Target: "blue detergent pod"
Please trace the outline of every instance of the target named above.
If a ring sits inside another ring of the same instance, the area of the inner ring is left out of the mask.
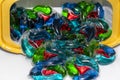
[[[109,54],[107,55],[112,56],[116,54],[115,50],[114,49],[110,47],[105,45],[101,45],[100,48],[104,50],[106,54]]]
[[[107,65],[113,62],[114,62],[115,58],[116,58],[114,49],[112,49],[112,48],[105,45],[100,45],[100,49],[104,50],[99,54],[96,55],[95,58],[97,62],[101,65]]]

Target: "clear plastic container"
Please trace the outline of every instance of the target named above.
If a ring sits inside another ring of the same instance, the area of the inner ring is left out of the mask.
[[[46,0],[0,0],[0,47],[8,51],[18,54],[20,53],[21,55],[22,51],[20,45],[17,43],[19,42],[17,42],[12,39],[11,38],[10,33],[11,35],[10,30],[10,9],[15,2],[17,5],[18,6],[26,8],[28,8],[28,9],[33,7],[37,5],[48,5],[53,7],[56,11],[60,13],[62,9],[60,8],[63,3],[68,2],[74,2],[76,3],[81,1],[79,0],[48,0],[50,1]],[[103,42],[102,43],[112,47],[114,47],[118,45],[119,45],[120,41],[120,33],[119,35],[120,27],[120,0],[98,0],[100,1],[96,0],[86,0],[84,1],[89,1],[98,2],[102,4],[105,11],[105,19],[109,25],[112,29],[112,33],[111,37],[106,40]],[[85,0],[80,0],[83,1]]]

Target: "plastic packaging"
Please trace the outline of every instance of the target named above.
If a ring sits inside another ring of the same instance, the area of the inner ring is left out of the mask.
[[[10,9],[13,4],[18,1],[19,2],[18,0],[0,0],[0,18],[1,16],[0,21],[0,47],[6,50],[17,54],[20,53],[20,54],[24,52],[21,51],[20,45],[12,40],[10,36]],[[104,0],[100,0],[99,2],[103,4],[105,6],[112,8],[112,20],[109,21],[112,21],[112,34],[110,38],[105,41],[101,42],[104,44],[109,46],[114,47],[118,45],[119,45],[120,41],[119,39],[120,35],[119,33],[120,27],[120,22],[119,24],[120,18],[120,0],[115,0],[117,1],[111,0],[106,1]],[[59,6],[67,1],[64,0],[53,1],[51,0],[49,3],[46,1],[41,0],[41,4],[47,4],[54,7],[61,7]],[[24,4],[26,8],[31,7],[37,3],[38,5],[38,2],[33,0],[30,1],[32,2],[28,1],[30,2],[25,1],[25,3],[24,0],[20,0],[21,4],[23,2],[26,4]],[[76,2],[80,0],[74,1],[70,0],[69,2]],[[109,6],[110,5],[113,7],[108,6],[108,2],[109,2]],[[108,8],[107,10],[109,10]],[[94,3],[94,0],[93,1]]]

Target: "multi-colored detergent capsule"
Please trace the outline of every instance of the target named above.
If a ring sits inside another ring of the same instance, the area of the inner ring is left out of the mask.
[[[43,14],[50,15],[52,11],[51,7],[42,5],[38,5],[33,8],[34,12],[42,12]]]
[[[96,51],[97,54],[95,58],[99,64],[103,65],[107,65],[111,63],[115,60],[116,56],[115,58],[115,52],[113,48],[112,50],[112,48],[105,45],[101,45],[100,47],[101,48]]]

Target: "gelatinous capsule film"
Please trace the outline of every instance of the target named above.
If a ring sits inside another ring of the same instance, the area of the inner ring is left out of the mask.
[[[105,40],[111,36],[112,32],[112,31],[109,26],[104,17],[104,10],[102,4],[98,3],[97,1],[97,3],[82,1],[78,3],[68,3],[70,2],[65,3],[61,6],[62,10],[61,15],[54,11],[50,6],[44,5],[38,5],[34,7],[32,8],[34,9],[26,9],[22,7],[17,7],[17,5],[12,6],[10,16],[11,22],[10,20],[11,38],[16,41],[20,39],[21,41],[21,46],[24,53],[27,57],[32,59],[34,66],[31,70],[30,72],[30,76],[35,80],[63,80],[66,75],[70,75],[71,76],[73,80],[92,80],[97,78],[99,74],[99,64],[102,65],[107,65],[111,63],[115,60],[115,53],[114,49],[108,46],[100,44],[101,41]]]

